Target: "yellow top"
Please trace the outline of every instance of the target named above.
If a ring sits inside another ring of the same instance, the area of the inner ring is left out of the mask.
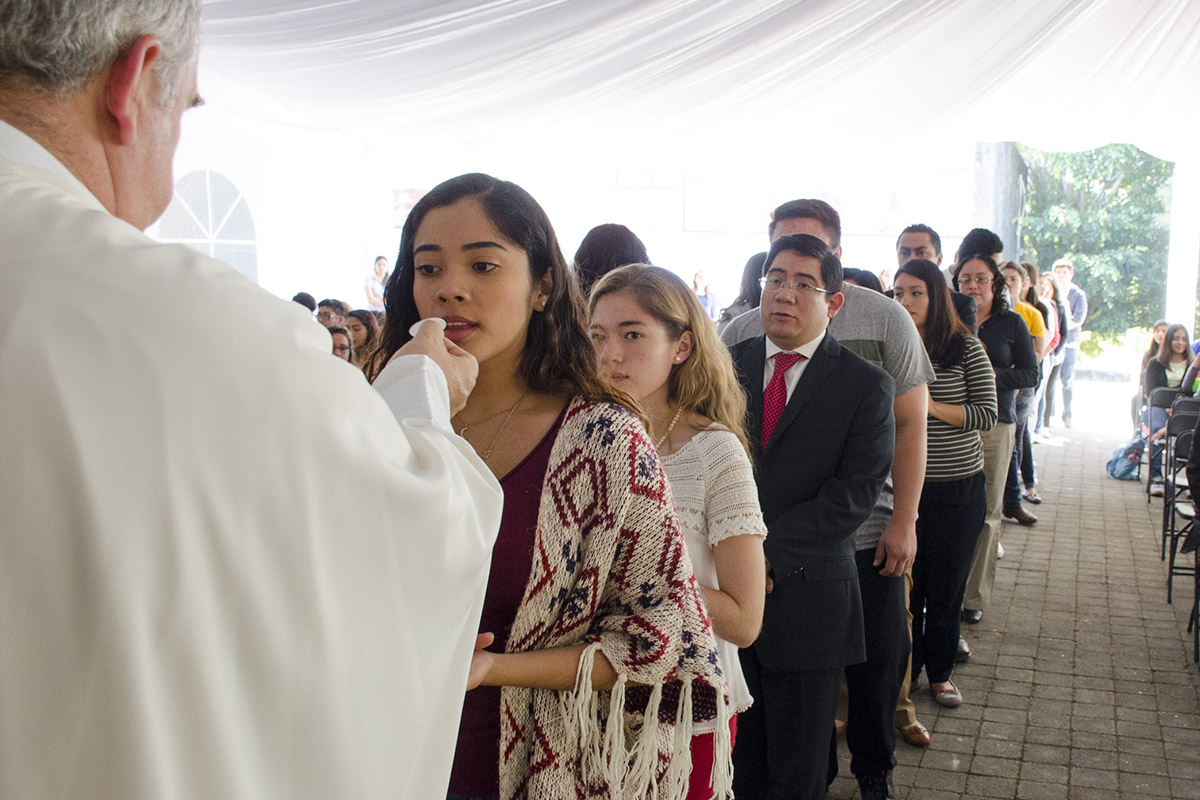
[[[1023,318],[1032,336],[1037,337],[1043,337],[1049,334],[1043,317],[1038,309],[1032,305],[1022,301],[1018,301],[1014,310],[1018,314]]]

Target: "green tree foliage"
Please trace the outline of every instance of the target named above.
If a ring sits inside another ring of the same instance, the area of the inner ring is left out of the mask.
[[[1026,165],[1024,214],[1018,221],[1023,260],[1034,262],[1040,270],[1048,270],[1056,259],[1066,257],[1075,263],[1075,282],[1088,294],[1089,314],[1083,329],[1092,333],[1083,350],[1093,355],[1103,342],[1115,340],[1131,328],[1149,326],[1162,315],[1165,304],[1171,178],[1174,164],[1152,157],[1132,145],[1114,144],[1090,151],[1073,153],[1044,152],[1017,145]]]

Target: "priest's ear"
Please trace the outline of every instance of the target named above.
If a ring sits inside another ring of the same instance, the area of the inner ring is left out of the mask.
[[[136,143],[139,128],[148,109],[160,107],[158,75],[151,67],[161,54],[162,48],[160,39],[151,33],[138,38],[130,48],[117,57],[109,67],[105,98],[107,110],[116,126],[118,145],[127,146]]]

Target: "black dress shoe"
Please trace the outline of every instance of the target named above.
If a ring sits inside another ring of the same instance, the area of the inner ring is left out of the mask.
[[[982,620],[982,611],[978,610],[963,608],[961,617],[962,621],[972,625],[977,624]]]
[[[892,771],[888,770],[884,772],[866,776],[857,776],[862,800],[895,800],[896,795]]]
[[[965,639],[960,636],[958,640],[957,649],[953,660],[957,663],[969,662],[971,656],[970,649]]]

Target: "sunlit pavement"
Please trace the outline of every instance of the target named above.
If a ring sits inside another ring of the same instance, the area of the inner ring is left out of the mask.
[[[956,668],[955,679],[965,698],[962,707],[946,710],[932,702],[924,676],[914,697],[920,720],[932,731],[932,745],[918,750],[898,740],[895,776],[899,798],[939,800],[961,798],[1200,798],[1200,667],[1193,663],[1191,637],[1185,630],[1193,597],[1191,576],[1176,579],[1173,606],[1166,603],[1166,566],[1159,558],[1161,500],[1147,504],[1142,483],[1110,480],[1103,468],[1113,449],[1130,437],[1129,386],[1102,383],[1078,384],[1073,429],[1055,428],[1049,441],[1034,446],[1043,504],[1030,507],[1041,520],[1029,529],[1007,522],[1002,533],[1006,557],[999,562],[995,592],[980,624],[963,627],[972,651],[971,661]],[[840,776],[831,789],[830,798],[858,798],[858,786],[849,773],[849,753],[841,742]]]

